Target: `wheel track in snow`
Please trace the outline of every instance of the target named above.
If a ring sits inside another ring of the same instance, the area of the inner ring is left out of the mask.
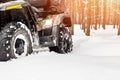
[[[83,44],[88,41],[89,41],[89,37],[85,37],[83,38],[79,38],[78,40],[74,41],[73,42],[73,49],[72,53],[77,52],[78,54],[79,49],[81,46]]]

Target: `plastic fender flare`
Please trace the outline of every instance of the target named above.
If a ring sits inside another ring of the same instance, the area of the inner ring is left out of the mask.
[[[66,26],[67,27],[71,27],[72,25],[70,16],[66,16],[63,18],[63,22]]]

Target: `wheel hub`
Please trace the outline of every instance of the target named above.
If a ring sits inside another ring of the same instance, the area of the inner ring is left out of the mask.
[[[27,46],[28,42],[26,38],[23,34],[19,34],[21,35],[16,36],[14,43],[14,53],[16,57],[26,56],[27,54]]]
[[[21,54],[24,53],[24,47],[25,43],[24,40],[20,39],[17,39],[15,45],[16,52],[15,53],[19,55],[23,55]]]

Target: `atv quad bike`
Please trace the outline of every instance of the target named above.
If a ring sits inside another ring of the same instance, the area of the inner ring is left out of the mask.
[[[70,33],[68,27],[71,27],[71,21],[70,16],[61,9],[63,7],[59,5],[60,1],[56,2],[58,1],[55,0],[54,6],[52,3],[54,0],[28,0],[24,1],[8,0],[0,0],[0,61],[6,61],[11,59],[29,55],[30,54],[32,53],[34,48],[39,47],[49,47],[50,52],[51,51],[55,51],[55,52],[64,54],[72,51],[72,46],[73,48],[72,42],[72,38]]]

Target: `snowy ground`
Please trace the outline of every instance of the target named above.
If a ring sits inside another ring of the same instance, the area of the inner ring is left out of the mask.
[[[39,52],[38,54],[34,54],[30,55],[27,57],[19,58],[19,59],[6,62],[0,62],[0,80],[120,80],[120,37],[117,36],[117,29],[112,29],[112,26],[108,26],[106,30],[104,30],[100,29],[96,31],[94,30],[91,31],[91,35],[92,36],[88,37],[84,35],[82,30],[79,30],[79,26],[75,26],[75,36],[73,36],[74,44],[74,49],[72,53],[63,55],[57,54],[54,52],[49,52],[48,49],[44,49]]]

